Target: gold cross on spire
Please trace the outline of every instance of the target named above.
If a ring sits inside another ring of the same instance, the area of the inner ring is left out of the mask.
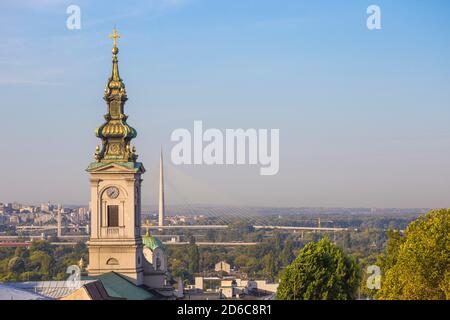
[[[113,33],[109,35],[109,38],[113,39],[114,47],[115,48],[116,48],[117,38],[121,38],[122,37],[118,34],[116,29],[114,27],[113,32]]]

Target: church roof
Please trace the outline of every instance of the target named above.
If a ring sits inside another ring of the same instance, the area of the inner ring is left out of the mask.
[[[114,166],[128,170],[131,170],[135,172],[145,172],[145,168],[144,168],[142,163],[138,162],[119,162],[115,163],[115,162],[110,163],[100,162],[92,162],[86,170],[89,172],[99,171],[105,168],[110,168],[108,167]]]
[[[113,297],[109,296],[105,288],[100,280],[95,280],[85,284],[81,287],[74,291],[68,295],[59,299],[63,300],[126,300],[125,298]]]
[[[0,284],[0,300],[47,300],[51,299],[45,296],[44,296],[37,293],[30,292],[24,289],[15,287],[11,285],[8,285]]]
[[[33,294],[37,294],[43,297],[51,299],[58,299],[62,297],[67,296],[77,289],[69,285],[67,281],[28,281],[26,282],[22,282],[6,283],[7,286]],[[79,282],[81,286],[82,286],[92,281],[93,280],[84,280]]]
[[[157,248],[159,248],[164,251],[166,250],[166,248],[164,244],[158,239],[154,237],[147,234],[148,235],[143,236],[142,239],[144,246],[148,248],[152,251],[153,251]]]
[[[109,272],[93,277],[88,278],[94,278],[100,280],[107,293],[109,297],[121,298],[129,300],[154,300],[159,299],[159,297],[145,289],[136,285],[119,274],[115,272]]]

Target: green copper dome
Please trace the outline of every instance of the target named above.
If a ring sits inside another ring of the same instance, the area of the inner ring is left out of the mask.
[[[166,250],[165,246],[160,240],[149,235],[146,235],[142,237],[143,245],[153,251],[157,248],[159,248],[164,251]]]

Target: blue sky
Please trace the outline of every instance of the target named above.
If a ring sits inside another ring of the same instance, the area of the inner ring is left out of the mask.
[[[158,151],[161,144],[165,147],[167,159],[171,148],[170,135],[175,128],[192,128],[194,120],[202,120],[206,128],[280,128],[280,173],[271,177],[259,176],[259,166],[167,166],[167,200],[169,204],[192,204],[197,203],[282,206],[450,207],[450,132],[448,121],[450,114],[450,3],[444,0],[421,1],[417,0],[379,1],[351,0],[285,1],[265,0],[177,0],[123,1],[3,0],[0,4],[0,86],[3,137],[0,173],[0,201],[42,202],[47,200],[81,205],[88,202],[88,178],[84,170],[91,160],[97,141],[94,128],[101,124],[106,108],[101,96],[111,68],[111,41],[106,37],[116,25],[123,37],[119,42],[121,75],[127,87],[129,99],[126,106],[129,122],[139,132],[135,143],[141,160],[147,168],[144,185],[144,204],[156,203],[157,198]],[[369,31],[366,27],[366,8],[373,3],[379,5],[382,13],[382,31]],[[71,3],[81,7],[81,30],[68,30],[66,9]]]

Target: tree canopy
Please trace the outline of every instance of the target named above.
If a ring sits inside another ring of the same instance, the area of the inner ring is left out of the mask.
[[[88,252],[85,244],[79,242],[75,247],[65,246],[53,246],[50,242],[43,240],[37,240],[32,242],[29,248],[22,247],[12,248],[0,248],[0,282],[19,281],[65,280],[69,276],[66,272],[68,266],[73,265],[77,265],[81,257],[84,261],[88,261]]]
[[[360,275],[359,268],[353,258],[344,254],[342,250],[335,245],[327,238],[324,238],[318,242],[312,242],[308,244],[300,250],[296,258],[286,269],[282,274],[277,293],[277,299],[286,300],[343,300],[356,298]]]
[[[432,210],[426,215],[421,217],[409,225],[406,230],[404,239],[399,239],[398,235],[389,239],[387,251],[385,255],[381,266],[384,273],[381,284],[381,291],[375,296],[380,299],[421,300],[434,299],[432,300],[450,299],[450,209],[441,209],[439,210]]]

